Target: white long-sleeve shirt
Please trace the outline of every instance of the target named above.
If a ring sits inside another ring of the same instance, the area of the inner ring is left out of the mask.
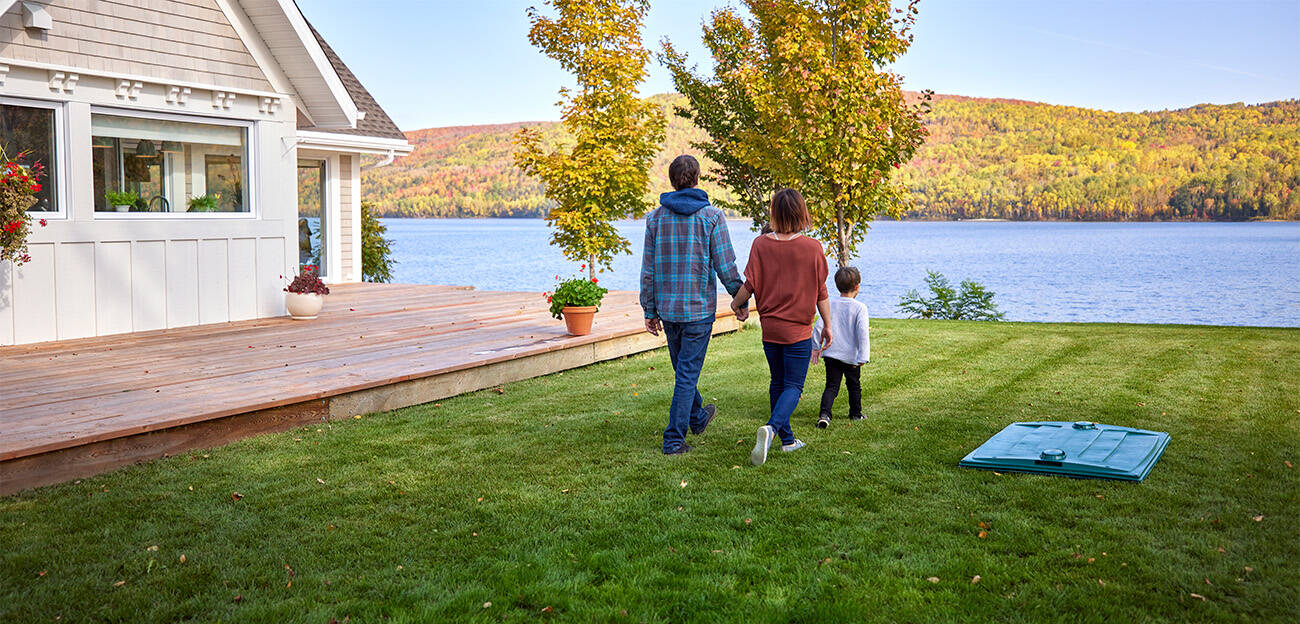
[[[869,315],[865,304],[855,299],[842,296],[834,296],[829,303],[832,333],[832,341],[830,347],[822,352],[822,357],[827,357],[852,365],[862,364],[870,361]],[[814,340],[821,349],[820,340],[824,320],[819,317],[816,322],[813,333]]]

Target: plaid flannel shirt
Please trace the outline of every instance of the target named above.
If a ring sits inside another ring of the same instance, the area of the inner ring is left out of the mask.
[[[640,301],[646,319],[656,318],[671,322],[691,322],[714,318],[717,307],[717,291],[714,274],[720,279],[727,292],[734,295],[743,283],[735,264],[735,257],[724,213],[710,205],[688,215],[677,214],[663,205],[647,216],[642,269],[640,279]]]

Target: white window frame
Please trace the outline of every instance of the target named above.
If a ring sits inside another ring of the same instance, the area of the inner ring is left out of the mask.
[[[52,110],[54,114],[52,128],[55,136],[53,142],[55,153],[51,163],[47,163],[47,167],[54,169],[55,177],[55,186],[53,195],[58,210],[53,212],[28,212],[34,219],[65,220],[69,219],[69,203],[68,156],[70,143],[67,129],[68,103],[64,101],[13,97],[0,95],[0,104]]]
[[[135,221],[140,220],[207,220],[216,219],[255,220],[260,218],[260,207],[257,168],[257,124],[250,120],[241,120],[194,115],[143,111],[92,105],[90,115],[108,115],[165,121],[238,127],[246,129],[245,144],[247,177],[246,184],[249,210],[242,212],[207,212],[123,213],[107,211],[91,211],[94,219]]]

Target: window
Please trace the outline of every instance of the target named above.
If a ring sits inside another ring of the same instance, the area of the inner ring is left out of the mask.
[[[319,276],[326,277],[326,264],[329,242],[325,199],[326,189],[326,170],[325,161],[319,160],[300,159],[298,163],[299,239],[299,265],[316,265]]]
[[[249,213],[248,190],[247,129],[243,127],[205,124],[98,114],[92,114],[92,151],[95,212],[154,213]]]
[[[28,212],[58,212],[56,175],[57,171],[56,162],[55,109],[0,103],[0,146],[11,160],[23,152],[27,153],[20,163],[28,166],[38,162],[45,167],[45,177],[40,180],[41,189],[36,195],[37,201]]]

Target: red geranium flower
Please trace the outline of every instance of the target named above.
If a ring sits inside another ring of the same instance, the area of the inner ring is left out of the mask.
[[[593,278],[591,279],[592,283],[598,283],[598,279],[597,278]]]
[[[39,220],[39,224],[43,227],[47,226],[47,220],[43,218]]]

